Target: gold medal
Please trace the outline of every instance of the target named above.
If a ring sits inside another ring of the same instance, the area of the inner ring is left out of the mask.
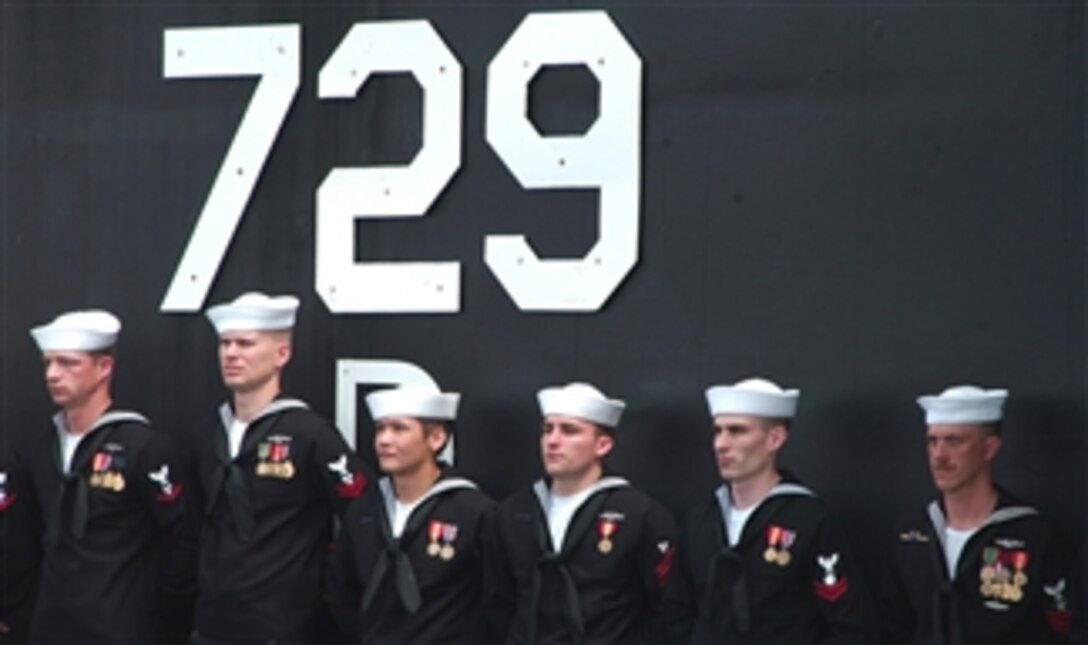
[[[115,473],[112,482],[112,489],[116,492],[120,492],[124,490],[125,486],[125,481],[123,476],[119,473]]]
[[[432,557],[438,556],[441,550],[441,548],[437,542],[431,542],[426,549],[427,554]]]
[[[440,556],[442,560],[447,561],[451,561],[455,554],[455,548],[450,544],[446,544],[440,548]]]
[[[777,561],[777,550],[773,547],[768,547],[764,552],[763,556],[765,561],[769,563],[773,563]]]
[[[989,582],[984,582],[980,587],[980,595],[984,598],[989,598],[992,594],[992,586]]]
[[[783,550],[778,553],[777,558],[777,564],[783,567],[787,566],[789,564],[791,557],[789,551]]]
[[[1023,571],[1017,571],[1014,575],[1013,582],[1017,587],[1021,587],[1026,585],[1028,579],[1026,575]]]
[[[1018,587],[1013,586],[1008,589],[1007,597],[1006,599],[1012,602],[1018,602],[1023,598],[1023,594],[1022,590]]]
[[[602,538],[598,543],[598,549],[600,553],[606,555],[610,553],[613,549],[613,542],[607,538]]]
[[[994,579],[995,574],[994,570],[992,566],[987,565],[982,568],[980,572],[980,576],[981,580],[988,583]]]

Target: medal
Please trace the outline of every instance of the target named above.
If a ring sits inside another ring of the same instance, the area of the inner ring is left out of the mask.
[[[980,579],[982,583],[980,587],[980,592],[983,597],[990,597],[993,593],[993,584],[997,574],[996,565],[999,555],[999,549],[992,547],[985,547],[982,552],[982,557],[984,565],[980,570]]]
[[[1016,571],[1012,576],[1012,580],[1008,590],[1008,600],[1012,602],[1019,602],[1023,597],[1023,586],[1027,584],[1028,580],[1025,570],[1029,560],[1028,552],[1024,551],[1017,551],[1012,554],[1012,564]]]
[[[108,472],[105,476],[104,486],[109,489],[115,492],[121,492],[125,486],[124,476],[116,472]]]
[[[603,555],[607,555],[612,552],[614,545],[611,538],[618,528],[618,522],[610,519],[599,519],[597,527],[599,538],[597,546],[598,551]]]
[[[433,520],[429,523],[427,533],[429,542],[426,548],[426,552],[429,556],[434,557],[439,555],[441,548],[438,542],[441,535],[443,526],[441,522]]]
[[[440,550],[439,555],[443,561],[451,561],[455,554],[455,549],[453,545],[457,535],[458,527],[453,524],[441,524],[441,537],[443,544]]]
[[[1013,554],[1012,563],[1016,571],[1013,577],[1014,584],[1018,587],[1024,586],[1028,580],[1025,570],[1029,560],[1028,552],[1024,551],[1018,551]]]
[[[781,535],[782,529],[774,524],[767,527],[765,534],[768,546],[764,552],[764,560],[769,563],[776,563],[778,559],[778,543]]]
[[[92,469],[96,472],[103,472],[108,470],[111,459],[110,453],[99,452],[94,454]]]
[[[258,444],[257,454],[259,461],[256,467],[256,475],[264,477],[272,477],[286,480],[293,478],[296,473],[296,469],[290,458],[290,437],[278,435],[270,438],[270,441]]]
[[[787,530],[776,525],[769,525],[765,532],[767,547],[763,555],[765,561],[783,567],[787,566],[791,560],[791,556],[789,549],[796,539],[796,532]]]
[[[778,556],[778,564],[783,567],[787,566],[791,560],[790,548],[794,542],[796,537],[796,532],[783,529],[781,535],[781,546],[782,548]]]

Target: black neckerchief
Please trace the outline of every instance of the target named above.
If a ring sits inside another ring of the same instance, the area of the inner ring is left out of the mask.
[[[213,433],[214,448],[219,467],[214,474],[208,497],[205,513],[210,516],[218,500],[220,491],[224,492],[238,538],[245,543],[252,539],[256,530],[256,517],[245,480],[245,471],[230,454],[227,436],[235,419],[230,404],[224,403],[219,409],[222,430]],[[264,408],[248,423],[238,455],[243,455],[264,438],[279,419],[278,414],[291,409],[308,409],[305,403],[296,399],[283,398],[274,400]],[[273,423],[260,423],[274,416]]]
[[[416,614],[421,606],[422,600],[417,580],[411,562],[401,548],[403,544],[408,544],[421,529],[443,496],[453,491],[469,489],[474,491],[478,487],[471,481],[445,471],[418,501],[409,516],[399,539],[393,535],[392,520],[396,499],[390,479],[384,476],[378,483],[381,499],[378,522],[384,546],[368,582],[362,598],[361,609],[364,614],[370,610],[391,565],[394,572],[394,585],[402,607],[410,615]],[[375,620],[372,632],[376,632],[381,624],[381,620]],[[369,636],[363,642],[370,642]]]
[[[110,435],[117,424],[123,422],[135,422],[149,425],[149,421],[138,413],[119,410],[111,410],[100,416],[82,438],[73,455],[70,467],[65,471],[63,449],[60,434],[68,431],[66,419],[62,411],[53,416],[53,423],[57,432],[57,446],[53,453],[55,467],[61,479],[61,483],[52,513],[52,521],[46,537],[48,544],[55,545],[59,542],[65,497],[70,494],[74,495],[72,518],[70,529],[73,536],[78,540],[84,538],[89,515],[89,488],[87,480],[80,476],[81,471]]]
[[[780,480],[754,508],[739,537],[735,547],[729,546],[728,531],[728,513],[730,509],[730,489],[725,483],[715,491],[721,528],[719,549],[708,564],[707,579],[697,621],[695,642],[710,642],[718,631],[714,629],[723,622],[718,612],[712,611],[718,597],[716,590],[719,578],[731,581],[730,588],[731,611],[724,619],[723,629],[727,629],[730,624],[734,624],[740,634],[747,634],[751,628],[751,609],[748,595],[747,570],[741,555],[742,549],[759,536],[751,528],[760,524],[754,520],[761,516],[773,516],[791,497],[804,496],[815,497],[814,493],[802,485],[788,472],[782,471]]]
[[[984,522],[971,533],[963,547],[956,565],[956,577],[949,578],[945,547],[945,533],[947,523],[942,500],[934,500],[926,507],[932,534],[929,544],[930,557],[934,578],[938,583],[932,592],[931,603],[934,631],[934,645],[960,645],[964,642],[963,623],[958,597],[954,592],[954,585],[963,564],[974,560],[983,546],[976,538],[987,527],[1024,517],[1038,514],[1037,510],[1024,504],[999,486],[997,502],[994,509]]]
[[[535,483],[533,489],[538,501],[538,512],[532,515],[535,535],[540,555],[535,564],[531,581],[531,594],[529,606],[529,626],[528,643],[535,643],[540,599],[543,586],[543,569],[554,568],[563,582],[566,609],[565,613],[574,645],[580,645],[584,642],[585,634],[584,620],[581,612],[577,587],[566,565],[572,551],[593,525],[594,520],[605,504],[612,490],[629,486],[626,480],[615,477],[604,477],[593,485],[593,490],[575,511],[564,537],[562,546],[557,553],[552,544],[547,519],[551,493],[546,482],[542,480]]]

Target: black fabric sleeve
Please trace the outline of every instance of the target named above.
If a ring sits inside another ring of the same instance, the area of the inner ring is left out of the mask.
[[[483,556],[483,607],[492,643],[504,643],[509,640],[511,627],[516,610],[517,594],[516,582],[507,549],[506,537],[504,533],[501,510],[496,510],[487,528],[486,547]]]
[[[665,579],[662,607],[662,626],[668,642],[679,644],[691,643],[694,626],[698,613],[698,600],[691,573],[692,567],[700,565],[690,561],[691,549],[688,544],[694,537],[692,533],[694,529],[688,523],[679,535],[674,549],[671,566]]]
[[[362,587],[358,578],[353,549],[352,531],[358,520],[357,504],[348,509],[338,527],[337,534],[326,562],[324,600],[342,636],[349,637],[355,642],[359,642],[361,635],[361,609]]]
[[[861,573],[861,568],[855,556],[844,531],[826,516],[819,524],[810,561],[807,565],[809,569],[809,582],[815,602],[828,628],[828,634],[823,643],[850,644],[867,643],[866,598],[866,586]]]
[[[885,548],[885,556],[880,577],[877,595],[877,608],[880,627],[880,642],[892,645],[911,643],[916,627],[917,619],[914,615],[903,581],[900,576],[900,568],[898,564],[898,541],[890,541]]]
[[[139,493],[160,527],[159,542],[158,603],[160,616],[158,621],[160,642],[170,644],[187,644],[193,623],[196,594],[197,540],[199,528],[199,515],[191,495],[193,485],[191,463],[176,448],[170,437],[156,430],[150,430],[150,439],[141,454],[141,468],[138,479]]]
[[[665,587],[674,565],[677,529],[675,520],[665,508],[656,503],[652,503],[643,520],[639,549],[639,566],[640,580],[651,611],[644,640],[648,643],[665,643],[670,642],[666,635],[663,600]]]

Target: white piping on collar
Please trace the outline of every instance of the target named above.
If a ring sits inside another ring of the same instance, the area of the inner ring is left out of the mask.
[[[308,409],[308,405],[304,402],[298,399],[288,398],[274,400],[250,420],[247,425],[254,423],[263,418],[286,410],[295,409]],[[228,403],[223,403],[219,409],[220,418],[223,429],[228,432],[235,419],[232,409]]]
[[[430,498],[451,490],[462,489],[478,490],[478,485],[465,477],[453,476],[440,479],[427,490],[420,498],[413,502],[413,512]],[[386,513],[386,517],[390,523],[395,515],[396,496],[390,477],[384,475],[378,483]]]
[[[602,490],[631,486],[628,480],[620,477],[608,476],[600,479],[592,485],[578,493],[586,493],[582,505],[596,493]],[[542,479],[534,483],[533,489],[545,517],[548,516],[552,494],[545,481]],[[581,505],[572,512],[576,514]]]
[[[1039,514],[1037,510],[1032,507],[1024,505],[1016,505],[997,508],[979,526],[974,528],[967,540],[968,543],[978,532],[987,527],[1020,518]],[[927,512],[937,538],[941,545],[942,551],[947,551],[945,532],[947,528],[947,521],[938,502],[934,500],[927,506]]]
[[[759,502],[752,507],[752,513],[772,498],[788,496],[800,496],[817,497],[811,489],[796,483],[780,482],[773,487]],[[727,484],[723,484],[714,491],[719,507],[719,514],[727,537],[729,534],[728,518],[732,506],[730,498],[730,489]]]

